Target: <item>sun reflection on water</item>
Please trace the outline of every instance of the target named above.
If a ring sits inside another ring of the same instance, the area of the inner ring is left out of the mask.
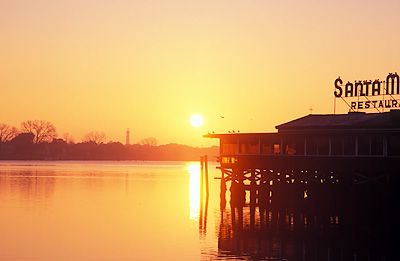
[[[199,219],[200,211],[200,165],[198,164],[190,164],[187,169],[190,175],[189,187],[190,207],[190,219],[196,221],[200,220]]]

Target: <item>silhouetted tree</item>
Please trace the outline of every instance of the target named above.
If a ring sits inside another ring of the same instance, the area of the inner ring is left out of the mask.
[[[156,138],[152,137],[148,137],[148,138],[141,139],[139,142],[140,145],[155,146],[157,146],[158,142]]]
[[[63,137],[64,141],[68,144],[75,143],[75,138],[71,135],[68,133],[64,133],[62,137]]]
[[[92,131],[92,132],[87,133],[83,136],[82,141],[85,142],[92,142],[98,144],[104,143],[106,139],[106,134],[103,132]]]
[[[50,153],[49,157],[55,159],[65,159],[67,155],[68,144],[67,143],[65,140],[60,138],[55,138],[57,139],[53,139],[52,143],[50,145],[49,143]]]
[[[33,133],[20,133],[11,140],[10,142],[14,148],[17,153],[21,153],[25,154],[30,152],[32,148],[33,144],[34,137],[35,137]]]
[[[15,127],[11,127],[7,124],[0,124],[0,142],[6,142],[12,140],[17,134],[18,136],[18,129]]]
[[[35,121],[30,121],[22,122],[21,125],[21,132],[26,133],[32,133],[34,136],[33,142],[36,143],[47,142],[51,142],[57,135],[56,129],[53,124],[47,121],[41,120],[33,120]]]

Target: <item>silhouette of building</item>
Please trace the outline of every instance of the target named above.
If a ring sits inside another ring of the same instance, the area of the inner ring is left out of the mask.
[[[220,139],[221,201],[221,209],[225,208],[227,191],[230,190],[230,210],[221,212],[221,220],[218,246],[220,255],[236,256],[261,260],[349,260],[357,256],[357,260],[384,260],[387,256],[391,260],[398,260],[398,245],[389,243],[397,241],[400,228],[396,213],[400,196],[400,110],[392,110],[389,112],[368,114],[359,112],[337,115],[319,115],[313,114],[276,126],[277,132],[269,133],[234,133],[208,134],[203,137]]]
[[[368,114],[359,112],[337,115],[310,115],[276,126],[279,132],[271,133],[238,133],[208,134],[203,137],[220,138],[220,154],[219,158],[221,174],[221,200],[225,202],[225,190],[230,187],[231,204],[242,206],[249,201],[245,194],[250,194],[250,205],[258,205],[268,209],[307,209],[311,204],[313,210],[330,208],[331,213],[343,211],[342,206],[338,202],[350,201],[356,198],[363,198],[365,202],[378,205],[386,205],[388,201],[400,198],[400,194],[398,189],[400,182],[399,168],[400,150],[400,110],[392,110],[389,112]],[[230,186],[224,184],[230,182]]]
[[[330,170],[338,170],[349,169],[360,172],[392,172],[397,165],[400,155],[400,110],[391,110],[390,112],[376,113],[349,112],[348,114],[332,115],[310,115],[276,126],[278,132],[272,133],[240,133],[208,134],[203,137],[220,138],[220,160],[222,167],[242,166],[242,167],[258,165],[262,167],[273,168],[292,168],[303,169],[323,167]]]

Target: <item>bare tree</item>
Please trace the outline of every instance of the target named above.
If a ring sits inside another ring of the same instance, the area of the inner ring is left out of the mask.
[[[6,142],[11,140],[16,136],[19,134],[18,129],[15,127],[11,127],[7,124],[0,124],[0,142]]]
[[[152,137],[148,137],[148,138],[141,139],[139,142],[140,145],[155,146],[157,146],[158,142],[156,138]]]
[[[47,121],[43,120],[33,120],[35,121],[30,121],[22,122],[21,125],[21,132],[26,133],[30,133],[34,134],[34,143],[49,142],[51,142],[57,135],[56,129],[53,124]]]
[[[75,139],[72,135],[68,133],[64,133],[62,137],[63,137],[64,141],[69,144],[71,144],[75,143]]]
[[[97,144],[104,143],[106,139],[106,134],[103,132],[92,131],[92,132],[87,133],[83,136],[82,141],[85,142],[93,142]]]

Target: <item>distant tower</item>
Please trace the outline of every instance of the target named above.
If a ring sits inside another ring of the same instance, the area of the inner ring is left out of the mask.
[[[130,134],[129,127],[126,132],[126,145],[130,145]]]

